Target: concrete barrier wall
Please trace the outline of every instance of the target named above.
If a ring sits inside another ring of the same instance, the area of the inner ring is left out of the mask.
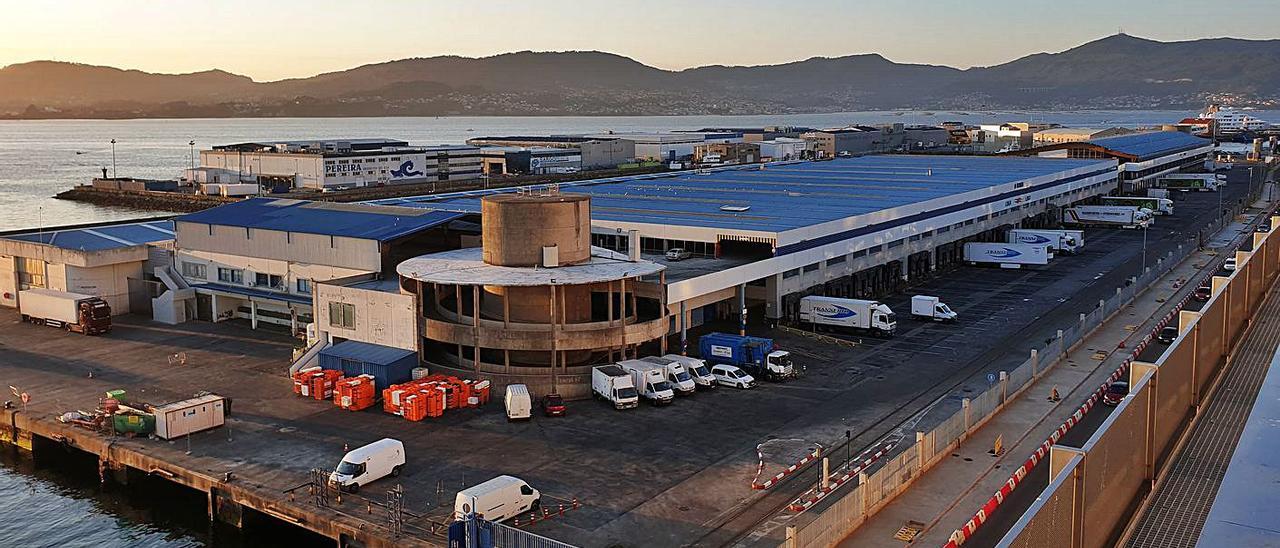
[[[1053,479],[1045,491],[999,543],[1003,547],[1063,546],[1077,548],[1113,545],[1147,491],[1149,484],[1168,463],[1174,445],[1193,419],[1234,343],[1244,334],[1253,313],[1260,307],[1280,271],[1280,240],[1271,236],[1280,229],[1280,217],[1272,217],[1271,225],[1277,231],[1253,234],[1254,252],[1237,252],[1238,269],[1232,276],[1213,276],[1213,297],[1198,312],[1184,311],[1179,314],[1180,338],[1155,363],[1133,362],[1130,368],[1131,394],[1080,450],[1053,446],[1050,465]]]
[[[1226,351],[1225,324],[1227,294],[1225,284],[1221,291],[1201,309],[1201,316],[1197,324],[1195,371],[1195,384],[1193,391],[1196,404],[1200,401],[1208,386],[1212,374],[1216,369]],[[1228,279],[1215,277],[1215,288],[1219,279],[1225,283]]]
[[[1132,502],[1147,486],[1150,478],[1148,436],[1151,373],[1149,372],[1131,390],[1131,396],[1123,401],[1089,441],[1084,446],[1083,477],[1081,493],[1084,498],[1083,513],[1080,524],[1081,538],[1079,546],[1086,548],[1109,546],[1113,541],[1114,531],[1125,523]]]
[[[1039,548],[1051,546],[1074,547],[1077,533],[1073,517],[1076,512],[1080,467],[1084,457],[1081,452],[1055,447],[1051,453],[1049,465],[1054,473],[1048,486],[1014,528],[1022,531],[1009,545],[1014,548]]]

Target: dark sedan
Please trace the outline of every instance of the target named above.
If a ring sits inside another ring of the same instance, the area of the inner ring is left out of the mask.
[[[1102,396],[1102,402],[1107,405],[1114,406],[1118,405],[1129,392],[1129,384],[1125,381],[1114,381],[1108,385]]]
[[[1161,329],[1157,336],[1157,340],[1161,343],[1166,344],[1170,344],[1176,340],[1179,334],[1178,327],[1170,326]]]

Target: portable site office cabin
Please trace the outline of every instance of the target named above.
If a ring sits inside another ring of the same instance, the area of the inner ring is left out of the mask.
[[[224,425],[225,416],[225,400],[222,396],[208,395],[158,406],[154,410],[156,436],[162,439],[173,439],[177,437],[213,428]]]
[[[319,364],[323,370],[341,370],[346,378],[364,374],[373,375],[377,392],[391,385],[406,382],[412,379],[412,369],[418,366],[418,360],[415,352],[408,350],[350,340],[346,340],[324,349],[319,354]]]

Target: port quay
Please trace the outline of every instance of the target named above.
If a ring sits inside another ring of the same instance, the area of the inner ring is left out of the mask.
[[[103,176],[72,191],[71,199],[169,208],[122,221],[27,228],[0,233],[0,371],[11,393],[0,412],[0,441],[25,459],[95,473],[105,490],[165,489],[175,501],[206,506],[209,521],[247,531],[287,530],[303,543],[347,546],[888,546],[910,541],[952,546],[1161,545],[1157,532],[1189,519],[1162,510],[1186,496],[1187,460],[1214,435],[1256,431],[1248,412],[1231,412],[1233,393],[1273,394],[1275,331],[1256,319],[1274,312],[1272,288],[1280,263],[1276,208],[1276,137],[1262,137],[1228,153],[1186,120],[1149,128],[1067,128],[1019,121],[993,125],[718,128],[674,132],[477,137],[459,145],[416,146],[397,138],[239,142],[191,151],[191,166],[175,181]],[[1195,512],[1205,532],[1227,539],[1242,502],[1224,488]],[[1233,465],[1216,483],[1248,485]],[[1243,466],[1265,452],[1242,444]]]

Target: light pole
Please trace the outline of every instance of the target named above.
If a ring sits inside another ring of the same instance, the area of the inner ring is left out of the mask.
[[[195,168],[194,149],[195,141],[190,139],[189,143],[190,149],[190,161],[191,169],[194,170]]]
[[[1149,226],[1149,220],[1143,223],[1143,234],[1142,257],[1142,268],[1138,277],[1145,275],[1147,260],[1147,229]]]
[[[115,152],[116,139],[112,138],[110,141],[112,148],[112,179],[117,178],[116,163],[116,150]]]

